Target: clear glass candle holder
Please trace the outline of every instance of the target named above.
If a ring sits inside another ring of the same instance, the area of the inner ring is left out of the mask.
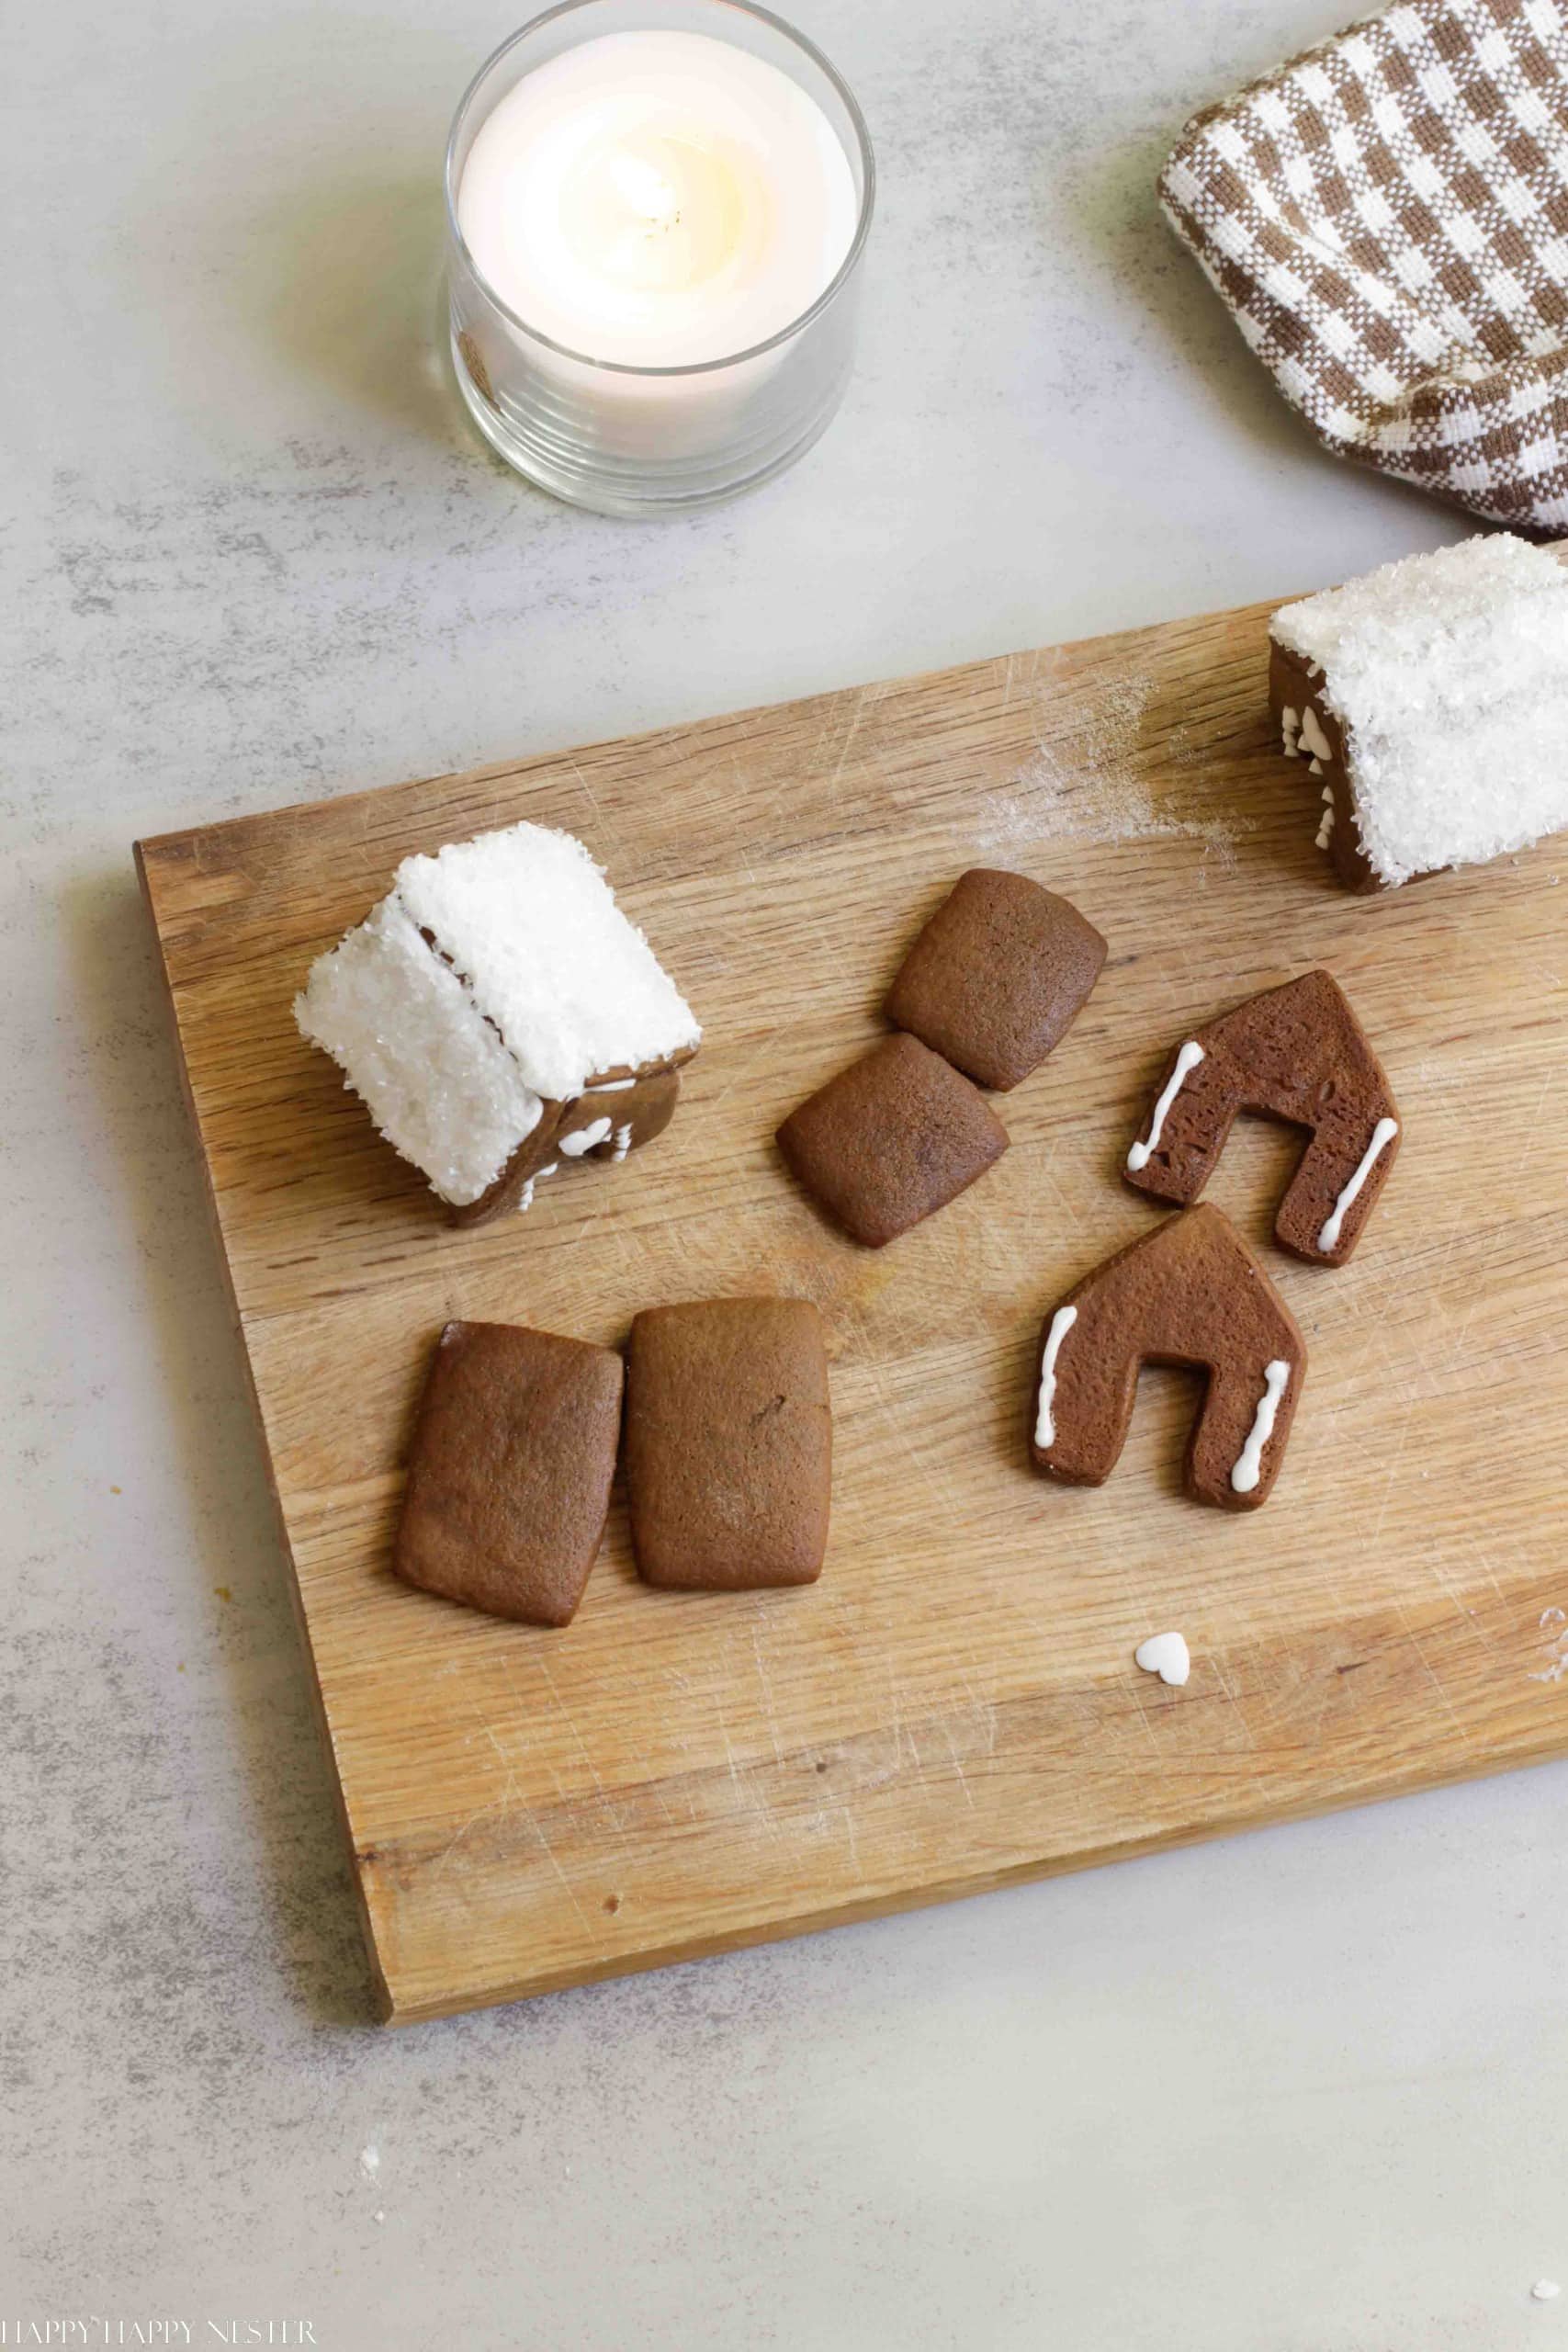
[[[867,130],[853,96],[827,59],[798,33],[749,0],[565,0],[516,32],[483,65],[459,104],[447,145],[445,176],[451,356],[457,386],[479,430],[505,462],[562,500],[604,513],[633,516],[685,512],[718,503],[780,473],[811,447],[834,416],[852,366],[858,282],[874,206],[874,164]],[[667,368],[629,365],[566,347],[509,307],[482,276],[460,230],[458,198],[467,157],[485,120],[523,77],[570,50],[606,33],[648,30],[708,34],[780,68],[818,104],[844,152],[857,199],[853,236],[837,273],[808,308],[765,340],[722,357]]]

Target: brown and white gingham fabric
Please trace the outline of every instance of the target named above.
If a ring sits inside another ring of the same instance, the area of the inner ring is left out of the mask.
[[[1568,531],[1568,0],[1399,0],[1382,15],[1355,26],[1190,122],[1160,178],[1161,202],[1282,390],[1335,452],[1377,467],[1519,530]]]

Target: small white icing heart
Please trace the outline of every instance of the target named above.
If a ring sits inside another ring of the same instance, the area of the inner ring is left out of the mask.
[[[1190,1657],[1186,1640],[1179,1632],[1170,1631],[1155,1635],[1144,1641],[1135,1650],[1135,1662],[1143,1670],[1157,1675],[1165,1684],[1178,1687],[1187,1684],[1190,1668]]]
[[[575,1158],[582,1156],[609,1138],[612,1131],[612,1121],[607,1117],[600,1117],[583,1128],[573,1131],[560,1139],[558,1148],[566,1156]]]

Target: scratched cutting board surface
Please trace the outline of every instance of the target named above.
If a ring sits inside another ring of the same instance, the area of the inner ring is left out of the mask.
[[[1313,845],[1316,786],[1275,753],[1265,715],[1265,613],[1258,607],[159,838],[139,847],[389,2016],[410,2018],[507,1998],[1568,1751],[1568,1561],[1557,1556],[1568,1511],[1568,1089],[1562,1085],[1568,988],[1568,842],[1370,901],[1338,892]],[[620,1494],[578,1621],[555,1634],[491,1621],[398,1585],[387,1566],[412,1405],[432,1340],[449,1316],[515,1320],[615,1345],[642,1305],[766,1289],[816,1299],[830,1328],[836,1456],[830,1552],[817,1588],[736,1597],[655,1594],[636,1580]],[[289,1017],[309,962],[371,906],[403,854],[527,816],[587,840],[706,1023],[675,1127],[622,1167],[570,1169],[503,1227],[457,1233]],[[1284,1472],[1263,1511],[1233,1517],[1192,1505],[1179,1487],[1191,1381],[1145,1373],[1127,1453],[1104,1489],[1068,1490],[1031,1473],[1025,1442],[1041,1312],[1157,1214],[1116,1180],[1170,1045],[1219,1008],[1320,961],[1346,985],[1391,1073],[1406,1131],[1397,1167],[1351,1266],[1332,1273],[1281,1259],[1267,1237],[1299,1136],[1244,1121],[1210,1192],[1260,1247],[1307,1336],[1310,1369]],[[1019,867],[1072,897],[1111,942],[1098,991],[1051,1061],[999,1104],[1012,1148],[980,1185],[882,1254],[829,1231],[784,1171],[770,1139],[784,1113],[881,1033],[877,1003],[908,939],[959,872],[976,862]],[[1193,1650],[1190,1685],[1168,1690],[1134,1668],[1134,1644],[1174,1625]]]

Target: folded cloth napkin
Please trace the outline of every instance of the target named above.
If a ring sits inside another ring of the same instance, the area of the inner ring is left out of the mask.
[[[1528,531],[1568,530],[1568,0],[1400,0],[1190,121],[1159,179],[1161,203],[1284,393],[1332,450],[1420,485],[1485,517]]]

